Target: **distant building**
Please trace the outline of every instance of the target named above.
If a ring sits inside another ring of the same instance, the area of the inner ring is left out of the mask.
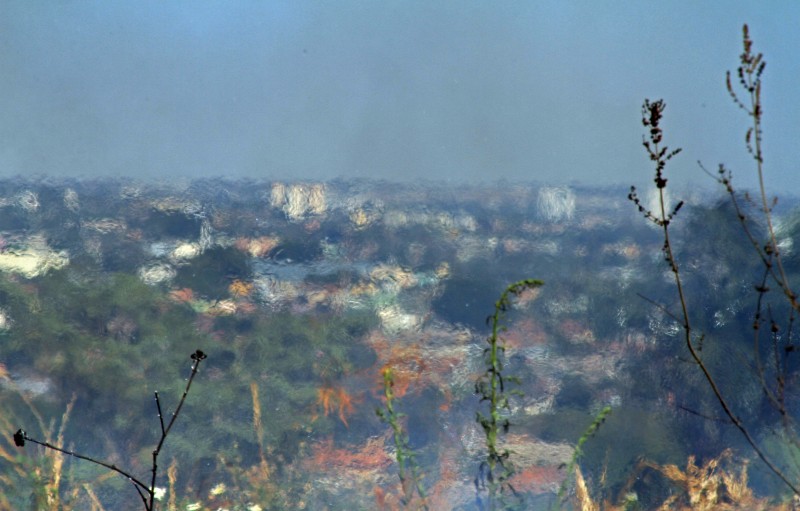
[[[277,208],[282,209],[288,218],[293,221],[300,221],[305,219],[310,216],[324,214],[327,210],[325,185],[319,184],[296,184],[286,185],[282,183],[273,183],[270,195],[270,206]]]
[[[672,211],[673,205],[668,189],[666,188],[660,190],[656,188],[651,188],[647,190],[643,206],[657,218],[660,218],[661,212],[661,192],[663,191],[665,214],[669,215]],[[648,222],[649,226],[655,226],[655,224]]]
[[[574,192],[566,187],[543,187],[538,191],[537,208],[537,212],[542,220],[550,222],[562,222],[572,219],[575,211],[576,200]]]

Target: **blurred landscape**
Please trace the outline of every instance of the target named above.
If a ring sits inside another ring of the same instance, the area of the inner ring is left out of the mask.
[[[501,439],[517,469],[512,481],[531,510],[553,506],[578,440],[600,410],[609,405],[613,412],[585,446],[578,465],[596,497],[614,500],[619,493],[633,494],[643,509],[655,508],[679,490],[657,467],[718,458],[732,445],[735,472],[752,456],[731,426],[722,421],[712,394],[682,351],[679,326],[667,312],[676,305],[658,231],[639,217],[623,189],[502,182],[491,185],[404,184],[356,179],[309,182],[204,179],[164,186],[125,180],[6,180],[0,181],[0,415],[5,432],[0,449],[0,509],[32,509],[55,497],[65,509],[141,509],[141,502],[128,480],[70,457],[60,461],[33,446],[18,450],[10,439],[16,428],[146,476],[160,431],[152,394],[157,389],[167,410],[174,410],[189,374],[189,354],[200,348],[208,355],[163,452],[157,486],[166,490],[160,509],[301,509],[401,509],[391,430],[374,413],[384,405],[382,369],[393,369],[398,410],[422,471],[431,509],[477,509],[474,481],[485,453],[484,435],[474,416],[484,405],[474,393],[494,302],[509,283],[526,278],[542,279],[546,285],[519,295],[507,317],[505,371],[520,378],[521,396],[511,397],[510,430]],[[678,231],[688,288],[703,314],[696,327],[706,334],[702,353],[760,439],[770,437],[774,423],[758,382],[740,354],[750,348],[753,305],[747,298],[760,271],[726,201],[705,195],[688,200]],[[797,275],[800,261],[791,244],[800,226],[791,199],[775,209],[787,270]],[[785,490],[756,462],[751,463],[748,484],[759,497],[781,500]],[[798,411],[797,396],[790,396],[789,410]]]

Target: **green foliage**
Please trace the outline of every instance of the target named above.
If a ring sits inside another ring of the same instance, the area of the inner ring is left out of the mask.
[[[485,323],[481,312],[492,306],[492,297],[497,295],[498,287],[496,283],[484,277],[483,273],[462,269],[456,269],[457,276],[447,281],[444,291],[433,303],[433,310],[446,320],[455,324],[461,324],[476,328],[484,327]]]
[[[512,297],[520,295],[523,291],[541,286],[543,282],[539,280],[526,279],[511,284],[505,289],[496,302],[493,314],[487,320],[491,326],[491,333],[486,342],[490,345],[483,351],[486,370],[475,385],[475,392],[480,396],[481,402],[488,401],[488,414],[479,410],[476,414],[476,419],[484,431],[487,451],[486,459],[480,464],[478,474],[475,480],[476,489],[480,492],[484,490],[488,491],[488,509],[504,509],[521,504],[519,497],[509,480],[514,473],[514,467],[510,460],[510,450],[501,449],[498,444],[500,431],[507,432],[510,427],[510,421],[506,413],[511,410],[505,387],[507,382],[519,383],[518,377],[503,375],[505,346],[499,334],[507,329],[501,320],[512,305]],[[509,493],[518,501],[513,504],[508,501]]]
[[[183,494],[196,486],[201,472],[189,469],[203,460],[212,460],[209,469],[220,473],[215,461],[219,445],[253,446],[252,433],[241,425],[252,412],[247,396],[251,382],[261,382],[265,438],[276,459],[293,460],[308,442],[311,425],[318,436],[345,428],[336,418],[322,417],[316,404],[318,388],[373,365],[376,355],[357,340],[376,325],[374,314],[363,311],[324,315],[287,313],[215,317],[195,312],[191,307],[168,299],[160,288],[145,285],[133,274],[84,273],[70,267],[23,283],[0,274],[0,295],[4,312],[13,320],[12,327],[1,334],[0,358],[12,371],[19,367],[31,367],[51,381],[52,389],[47,399],[36,399],[45,418],[61,413],[54,404],[63,399],[58,389],[77,392],[74,419],[65,437],[92,456],[102,456],[103,445],[120,445],[124,450],[149,443],[161,433],[153,420],[153,402],[145,396],[157,388],[165,397],[180,391],[180,382],[169,376],[182,361],[176,354],[198,342],[208,346],[211,363],[205,368],[209,377],[194,383],[203,400],[185,404],[183,413],[206,416],[207,420],[177,424],[169,455],[181,460],[186,470],[176,489]],[[134,461],[142,466],[150,463],[150,451],[132,452]],[[11,408],[25,415],[25,406],[12,400],[3,403],[4,414]],[[86,426],[87,418],[110,427],[100,433]],[[75,472],[77,486],[92,475]],[[252,448],[244,450],[252,457]]]
[[[594,436],[606,419],[612,410],[610,406],[605,406],[595,417],[593,421],[579,439],[575,448],[571,459],[566,469],[567,477],[562,483],[557,493],[557,503],[563,502],[567,487],[568,481],[573,474],[578,461],[583,455],[583,446],[588,440]]]
[[[382,421],[391,427],[396,448],[396,459],[398,467],[398,473],[403,493],[402,503],[406,506],[427,511],[426,493],[423,484],[423,477],[416,461],[416,456],[409,443],[409,439],[400,422],[405,415],[396,411],[395,407],[397,400],[393,391],[394,381],[391,368],[387,368],[382,371],[383,376],[385,405],[385,410],[377,408],[376,413]],[[419,497],[415,502],[415,495]]]
[[[13,436],[15,447],[22,448],[27,442],[47,448],[49,455],[52,451],[61,455],[66,455],[104,468],[121,475],[133,485],[146,511],[155,511],[156,483],[158,471],[158,458],[165,441],[175,422],[183,406],[201,362],[207,358],[206,354],[199,349],[191,354],[192,365],[191,372],[180,400],[172,413],[166,418],[163,413],[158,391],[154,393],[161,434],[160,439],[152,452],[152,463],[150,483],[144,482],[131,473],[119,468],[115,464],[90,457],[64,448],[64,435],[63,428],[75,402],[74,396],[63,417],[57,440],[53,442],[48,438],[52,433],[46,435],[44,441],[30,436],[21,427]],[[61,509],[59,493],[59,486],[63,462],[59,457],[52,462],[52,474],[47,474],[44,480],[34,480],[34,498],[36,502],[36,509]]]
[[[244,253],[234,247],[220,247],[216,246],[206,250],[188,264],[178,269],[175,279],[176,286],[190,288],[200,295],[210,299],[222,299],[228,296],[228,286],[236,279],[247,280],[251,279],[252,271]]]

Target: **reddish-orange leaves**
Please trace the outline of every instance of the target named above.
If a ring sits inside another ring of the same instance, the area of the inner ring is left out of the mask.
[[[229,292],[232,296],[237,297],[245,297],[250,295],[254,287],[254,284],[246,282],[236,279],[229,286]]]
[[[565,473],[556,466],[529,466],[516,473],[511,480],[512,485],[518,490],[529,492],[538,493],[552,492],[557,489],[565,477]]]
[[[170,298],[176,301],[187,303],[192,301],[195,299],[193,290],[189,288],[182,288],[181,289],[170,291]]]
[[[317,405],[321,406],[326,417],[333,411],[338,409],[338,416],[343,423],[348,427],[347,417],[355,412],[353,405],[354,401],[353,397],[348,394],[344,389],[325,386],[317,390]]]
[[[262,237],[252,239],[248,238],[238,238],[233,245],[238,249],[249,254],[254,257],[265,257],[280,243],[278,238],[264,236]]]
[[[313,455],[309,462],[317,469],[322,469],[327,471],[333,469],[347,469],[355,471],[385,470],[394,462],[385,449],[385,437],[369,438],[361,448],[355,449],[335,448],[332,437],[313,446]]]

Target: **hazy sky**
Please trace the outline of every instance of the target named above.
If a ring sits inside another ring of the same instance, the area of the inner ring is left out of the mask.
[[[711,168],[727,161],[741,183],[753,184],[743,142],[747,119],[730,101],[724,86],[724,72],[736,67],[741,49],[741,25],[748,22],[757,48],[767,59],[764,90],[766,164],[778,191],[800,192],[800,1],[607,1],[337,0],[325,1],[1,0],[0,17],[0,177],[20,174],[84,176],[213,176],[316,179],[357,176],[395,179],[492,180],[500,178],[565,183],[647,183],[650,168],[641,145],[640,107],[645,97],[667,100],[666,141],[685,150],[671,168],[676,180],[706,182],[694,162],[700,159]]]

